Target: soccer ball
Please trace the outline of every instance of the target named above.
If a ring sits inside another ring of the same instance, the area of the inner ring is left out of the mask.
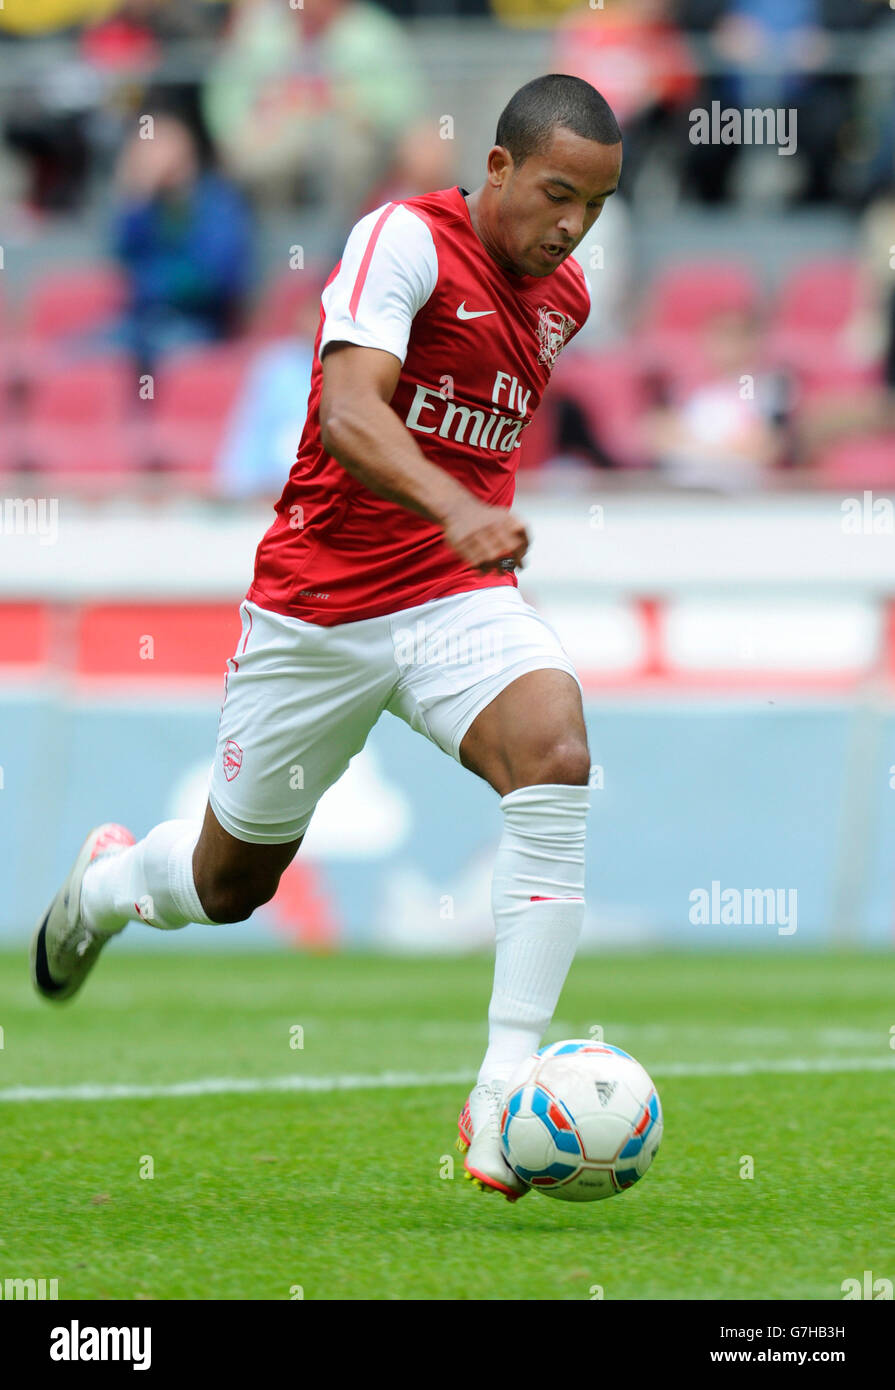
[[[663,1131],[662,1109],[656,1088],[642,1065],[620,1048],[592,1040],[566,1040],[545,1047],[522,1063],[508,1083],[501,1120],[501,1143],[506,1160],[518,1177],[545,1195],[571,1201],[601,1200],[628,1189],[646,1173],[658,1149]]]

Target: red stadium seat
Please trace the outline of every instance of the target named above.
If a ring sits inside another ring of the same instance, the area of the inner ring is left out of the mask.
[[[814,341],[804,343],[794,362],[785,352],[771,360],[790,370],[799,388],[799,402],[852,393],[883,385],[883,364],[879,362],[858,361],[849,354],[837,352],[834,343]]]
[[[238,396],[248,364],[248,351],[245,346],[220,345],[179,353],[164,360],[157,372],[153,405],[156,418],[174,422],[205,422],[222,421]]]
[[[26,420],[41,425],[93,425],[124,420],[145,403],[139,400],[137,377],[127,357],[115,356],[44,365],[30,381],[26,404]]]
[[[854,259],[840,257],[813,261],[796,269],[785,281],[778,296],[775,323],[778,327],[815,334],[834,332],[846,323],[856,308],[860,279],[859,265]]]
[[[13,378],[12,367],[8,345],[0,340],[0,427],[5,428],[17,412],[17,404],[13,394]]]
[[[769,333],[769,349],[774,359],[799,371],[812,372],[812,364],[818,364],[823,353],[829,365],[832,358],[840,359],[838,368],[844,372],[852,357],[842,337],[858,306],[860,290],[860,268],[854,259],[840,257],[813,261],[795,270],[784,282],[777,297],[777,305]],[[852,363],[854,370],[861,365]]]
[[[212,472],[228,417],[239,395],[249,360],[245,346],[223,345],[171,356],[158,370],[154,401],[148,403],[150,420],[147,442],[152,464],[182,473],[208,476]]]
[[[760,290],[754,275],[747,265],[734,261],[704,261],[670,266],[659,274],[649,289],[647,331],[651,333],[697,335],[714,315],[725,312],[754,310],[759,304]]]
[[[196,479],[211,479],[221,446],[224,420],[197,423],[191,422],[160,420],[153,425],[145,440],[146,462],[153,467]]]
[[[45,341],[92,330],[111,319],[121,310],[125,299],[125,280],[114,265],[100,264],[95,266],[77,267],[44,276],[34,289],[26,303],[22,328],[25,339]]]
[[[138,431],[126,422],[97,421],[93,423],[70,425],[31,423],[24,426],[15,436],[13,445],[18,465],[58,474],[68,480],[74,475],[112,474],[133,475],[145,461]]]
[[[31,381],[25,401],[24,421],[15,435],[13,447],[20,465],[67,474],[75,472],[93,473],[130,472],[139,465],[138,426],[140,412],[147,404],[139,400],[137,380],[129,360],[116,357],[45,365]]]
[[[5,413],[0,426],[0,478],[4,478],[17,466],[18,456],[17,439],[20,431],[18,426],[10,425]]]
[[[720,314],[756,310],[760,302],[759,286],[748,266],[735,261],[707,261],[670,266],[659,274],[646,293],[641,312],[641,324],[636,333],[639,360],[643,366],[671,382],[694,385],[708,373],[703,354],[702,336],[707,324]]]
[[[285,271],[268,284],[253,312],[249,324],[249,335],[257,342],[295,337],[299,330],[300,321],[306,312],[310,313],[311,300],[319,307],[319,295],[327,274],[318,267],[306,267],[301,270]]]
[[[875,433],[854,436],[837,442],[826,449],[815,464],[815,474],[819,484],[831,487],[870,488],[890,488],[895,486],[895,433]]]
[[[629,467],[644,467],[648,461],[646,448],[638,433],[638,425],[648,405],[643,376],[634,351],[617,350],[594,353],[580,353],[559,359],[550,388],[550,397],[555,406],[563,396],[577,405],[593,438],[617,464]]]
[[[695,385],[709,373],[704,357],[702,337],[712,319],[724,313],[758,311],[761,301],[760,287],[751,269],[740,261],[716,261],[672,265],[659,274],[647,292],[636,338],[639,359],[643,367],[658,374],[670,384]]]

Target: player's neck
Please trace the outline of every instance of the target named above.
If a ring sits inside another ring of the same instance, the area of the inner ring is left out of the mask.
[[[483,188],[479,188],[468,195],[465,199],[473,229],[486,251],[500,268],[512,274],[519,275],[518,271],[505,255],[497,249],[492,238],[489,233],[486,217],[482,215],[481,200]]]

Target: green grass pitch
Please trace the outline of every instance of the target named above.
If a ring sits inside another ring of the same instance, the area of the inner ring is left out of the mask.
[[[58,1278],[60,1299],[180,1299],[365,1299],[589,1300],[603,1299],[842,1299],[841,1282],[864,1274],[895,1279],[895,1184],[891,1183],[895,961],[891,956],[641,955],[578,958],[547,1039],[587,1035],[592,1024],[640,1059],[657,1082],[665,1114],[665,1138],[652,1170],[635,1188],[607,1201],[578,1206],[531,1194],[515,1205],[474,1191],[455,1151],[456,1117],[483,1051],[491,966],[489,958],[401,959],[361,956],[118,954],[112,945],[77,1000],[54,1008],[31,995],[25,952],[0,956],[0,1164],[5,1212],[0,1233],[0,1277]],[[219,1079],[222,1089],[201,1094],[110,1097],[107,1087],[160,1087]],[[344,1090],[263,1089],[280,1078],[342,1078]],[[374,1079],[396,1072],[412,1084],[378,1085]],[[96,1087],[96,1099],[74,1099],[67,1091]]]

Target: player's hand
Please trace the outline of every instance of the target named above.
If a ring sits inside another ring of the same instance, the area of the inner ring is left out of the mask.
[[[450,512],[443,524],[445,540],[467,564],[484,572],[497,569],[508,570],[520,566],[529,546],[529,538],[523,524],[506,509],[491,506],[471,498]]]

